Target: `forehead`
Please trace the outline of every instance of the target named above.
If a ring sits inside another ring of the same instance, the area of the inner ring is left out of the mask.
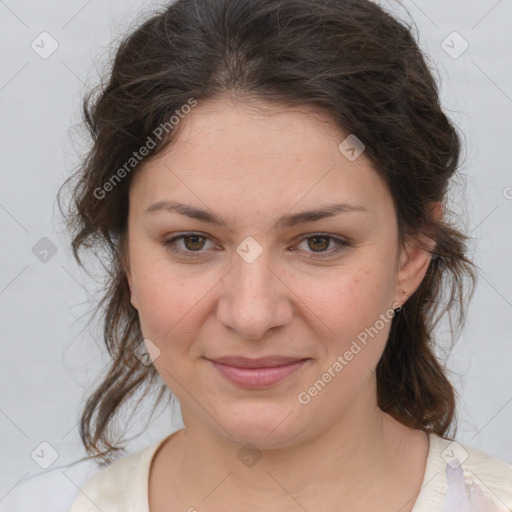
[[[177,160],[184,151],[195,160],[208,160],[212,155],[226,157],[227,163],[250,159],[276,162],[277,157],[286,160],[304,158],[314,158],[319,164],[330,161],[332,156],[325,153],[326,148],[343,139],[342,133],[327,113],[308,105],[294,107],[254,100],[247,102],[234,102],[228,99],[202,102],[186,116],[182,122],[177,143],[169,149]],[[275,170],[273,165],[268,172]]]
[[[310,106],[291,107],[272,105],[263,102],[239,103],[223,100],[200,103],[181,121],[178,137],[165,151],[145,164],[135,175],[130,192],[130,207],[147,207],[150,202],[172,199],[206,205],[213,210],[217,207],[238,207],[241,215],[245,211],[256,214],[281,205],[285,210],[300,202],[300,207],[307,207],[332,200],[357,203],[369,208],[389,205],[391,199],[384,183],[364,154],[352,162],[339,149],[340,143],[347,137],[328,115]]]

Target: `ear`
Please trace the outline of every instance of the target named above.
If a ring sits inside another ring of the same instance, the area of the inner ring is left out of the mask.
[[[395,303],[402,306],[411,295],[417,290],[424,278],[430,263],[432,256],[431,252],[434,251],[436,245],[434,233],[431,237],[423,234],[418,237],[412,238],[405,245],[401,250],[397,273],[397,279],[395,293]],[[430,212],[430,217],[432,221],[437,222],[442,218],[443,208],[441,202],[437,202],[432,205]]]
[[[130,302],[134,308],[138,310],[136,295],[134,291],[133,281],[131,271],[128,249],[128,242],[127,238],[121,242],[120,247],[121,254],[120,258],[121,264],[126,276],[129,287],[130,293]]]
[[[130,301],[133,307],[138,310],[138,306],[135,292],[134,291],[133,283],[131,274],[129,270],[125,271],[130,291]]]

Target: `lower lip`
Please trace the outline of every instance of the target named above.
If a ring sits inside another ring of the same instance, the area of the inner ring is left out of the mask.
[[[233,383],[243,387],[256,388],[262,388],[269,387],[276,384],[292,374],[302,367],[307,361],[306,359],[293,363],[275,367],[257,368],[241,368],[215,362],[210,360],[214,367],[225,377]]]

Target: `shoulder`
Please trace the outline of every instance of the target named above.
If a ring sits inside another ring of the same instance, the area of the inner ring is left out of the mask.
[[[150,468],[153,457],[159,447],[167,438],[164,438],[144,449],[123,458],[102,469],[96,474],[81,488],[78,496],[71,508],[70,512],[96,512],[100,510],[104,512],[118,512],[132,510],[148,512],[148,481]]]
[[[422,488],[413,511],[418,512],[437,510],[444,512],[462,512],[476,510],[485,510],[489,512],[506,512],[512,510],[512,466],[500,459],[456,441],[447,440],[434,434],[429,434],[430,446]]]

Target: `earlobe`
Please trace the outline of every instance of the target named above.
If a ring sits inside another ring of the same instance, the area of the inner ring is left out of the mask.
[[[134,308],[138,310],[137,300],[136,299],[136,295],[134,291],[132,277],[130,273],[126,271],[126,276],[130,292],[130,302]]]
[[[130,266],[130,261],[128,247],[128,234],[121,240],[120,247],[120,263],[125,274],[129,288],[130,296],[130,302],[133,307],[138,310],[137,300],[135,295],[133,283]]]

